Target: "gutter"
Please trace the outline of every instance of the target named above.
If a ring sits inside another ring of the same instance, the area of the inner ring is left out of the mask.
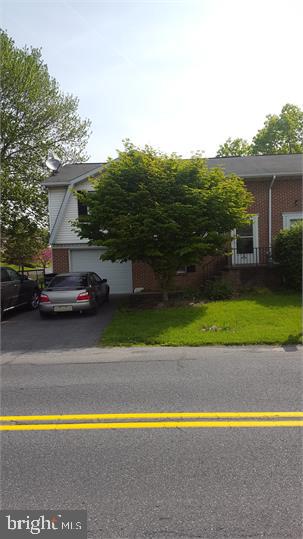
[[[273,175],[272,179],[270,183],[269,190],[268,212],[269,219],[268,230],[268,235],[269,255],[269,260],[271,263],[272,259],[272,188],[274,183],[276,179],[276,175]]]

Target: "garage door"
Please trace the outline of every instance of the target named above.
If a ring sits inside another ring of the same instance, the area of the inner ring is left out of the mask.
[[[100,261],[100,254],[105,251],[94,249],[83,249],[81,250],[71,250],[70,255],[71,271],[94,271],[102,278],[106,278],[110,286],[111,293],[115,294],[132,293],[133,289],[132,284],[132,266],[131,262],[121,263],[117,262],[113,263],[109,261]]]

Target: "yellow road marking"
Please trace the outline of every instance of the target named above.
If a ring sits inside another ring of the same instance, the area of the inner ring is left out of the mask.
[[[66,420],[113,419],[171,419],[182,418],[186,419],[203,418],[214,418],[218,419],[227,418],[268,418],[299,417],[303,417],[303,411],[295,411],[281,412],[277,411],[271,412],[251,412],[160,412],[138,413],[114,413],[92,414],[64,414],[42,415],[31,415],[4,416],[0,416],[0,421],[41,421]]]
[[[40,430],[71,430],[94,429],[158,429],[163,428],[167,429],[178,428],[222,428],[231,427],[235,428],[244,427],[303,427],[303,421],[298,420],[274,421],[265,421],[180,421],[158,422],[141,422],[119,423],[97,423],[51,424],[39,424],[1,425],[0,430],[5,431],[17,431]]]

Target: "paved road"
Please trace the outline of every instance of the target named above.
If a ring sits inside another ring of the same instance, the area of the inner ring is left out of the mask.
[[[112,296],[110,302],[102,305],[99,309],[97,315],[73,313],[64,313],[46,320],[41,320],[38,311],[14,310],[16,311],[7,312],[1,325],[2,341],[2,352],[14,352],[18,353],[35,352],[39,351],[43,352],[93,346],[98,342],[102,331],[110,321],[117,306],[122,298]]]
[[[267,538],[302,538],[302,428],[229,428],[181,429],[102,430],[2,432],[2,507],[10,508],[88,508],[90,539],[141,538]],[[177,359],[173,359],[173,349],[151,351],[153,360],[149,362],[149,349],[133,351],[121,350],[117,361],[110,361],[111,352],[101,351],[108,358],[89,364],[77,363],[77,353],[65,364],[8,364],[3,366],[2,401],[2,414],[22,414],[175,411],[287,411],[302,410],[302,352],[294,347],[285,351],[259,348],[205,349],[189,351],[175,350]]]

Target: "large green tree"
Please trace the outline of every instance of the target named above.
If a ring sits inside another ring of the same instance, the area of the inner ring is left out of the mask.
[[[88,207],[88,215],[76,222],[75,227],[82,238],[88,238],[92,244],[107,247],[102,260],[121,261],[144,261],[152,267],[159,280],[165,300],[175,274],[179,267],[199,263],[205,255],[223,253],[226,245],[226,235],[230,235],[230,230],[239,226],[247,221],[247,209],[253,199],[241,179],[233,175],[226,177],[221,169],[209,170],[200,155],[185,160],[174,154],[166,155],[148,146],[141,149],[126,141],[123,151],[118,152],[118,159],[110,160],[94,184],[95,192],[82,192],[77,195]]]
[[[280,115],[267,115],[263,128],[259,130],[253,139],[252,144],[252,154],[284,154],[299,153],[303,152],[303,112],[297,105],[287,104],[282,109]]]
[[[239,138],[233,139],[232,140],[230,136],[219,148],[217,154],[218,157],[235,156],[246,156],[251,154],[251,146],[245,139]]]
[[[21,219],[15,221],[13,226],[8,227],[7,229],[2,231],[1,240],[1,255],[4,262],[18,265],[21,270],[24,266],[32,264],[33,260],[41,251],[47,247],[48,243],[48,231],[38,226],[34,221],[30,221],[26,215],[19,218]]]
[[[228,138],[225,143],[220,146],[217,153],[218,157],[246,155],[286,154],[297,153],[303,153],[303,112],[298,106],[291,104],[287,104],[283,106],[280,115],[267,115],[263,126],[253,138],[251,143],[239,138],[234,139]]]
[[[1,102],[1,170],[2,200],[1,204],[2,226],[6,229],[12,229],[21,217],[27,216],[28,221],[46,222],[47,206],[45,193],[41,186],[41,181],[48,173],[44,164],[49,151],[54,151],[62,161],[87,159],[84,152],[91,126],[88,120],[82,121],[78,114],[78,99],[70,95],[66,95],[61,92],[55,79],[51,77],[38,49],[26,47],[19,49],[5,31],[0,30],[1,70],[0,92]]]

